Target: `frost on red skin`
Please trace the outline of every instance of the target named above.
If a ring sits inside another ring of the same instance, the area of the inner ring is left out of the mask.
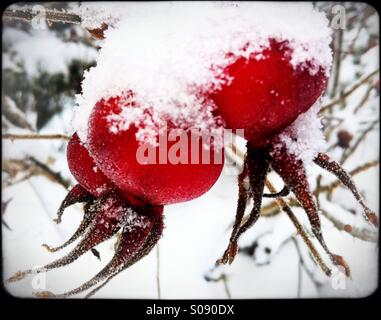
[[[142,203],[137,207],[127,199],[99,169],[94,171],[95,164],[86,149],[79,140],[75,133],[68,145],[68,157],[69,167],[79,183],[73,187],[61,204],[56,221],[59,223],[65,208],[77,202],[84,202],[84,217],[77,230],[66,242],[59,246],[53,247],[43,244],[48,251],[55,252],[69,245],[79,238],[82,240],[66,255],[42,267],[18,272],[7,280],[11,282],[20,280],[29,274],[44,272],[68,265],[99,244],[110,238],[121,230],[121,236],[114,256],[108,265],[95,277],[78,288],[66,293],[56,296],[49,292],[38,292],[34,294],[40,298],[55,297],[65,297],[85,290],[104,280],[107,282],[117,274],[139,260],[144,256],[149,253],[161,236],[163,225],[163,207]],[[81,185],[86,183],[86,188]]]
[[[325,88],[327,80],[324,71],[320,68],[315,75],[311,75],[308,67],[309,63],[304,66],[293,67],[290,61],[292,53],[287,41],[279,42],[272,39],[269,47],[262,52],[261,57],[257,59],[255,53],[248,58],[240,57],[233,63],[227,66],[223,72],[225,76],[232,77],[232,81],[222,85],[220,89],[209,93],[209,97],[213,100],[217,107],[216,114],[220,115],[225,121],[227,128],[234,129],[244,129],[245,138],[257,146],[263,146],[267,139],[280,132],[293,122],[299,115],[309,109],[321,95]]]
[[[136,159],[136,151],[139,145],[135,136],[136,128],[117,134],[111,134],[105,117],[119,105],[112,98],[105,107],[101,102],[95,108],[101,114],[99,118],[92,117],[95,122],[95,133],[86,145],[91,147],[92,151],[91,155],[75,133],[69,142],[67,153],[69,168],[78,182],[63,201],[59,211],[57,221],[60,221],[64,209],[77,202],[84,202],[84,218],[74,235],[63,244],[57,247],[43,246],[52,252],[62,249],[79,238],[82,238],[69,254],[42,267],[18,272],[7,281],[18,281],[29,274],[47,271],[68,265],[99,244],[121,231],[114,256],[108,264],[94,277],[77,288],[57,295],[47,291],[37,292],[36,296],[42,298],[56,297],[61,298],[80,293],[102,283],[88,294],[93,294],[119,273],[138,261],[150,252],[160,238],[163,230],[163,204],[174,203],[193,199],[206,192],[214,183],[220,175],[223,164],[223,156],[220,164],[214,164],[213,150],[210,164],[174,164],[140,165]],[[199,152],[201,156],[202,146],[200,141]],[[175,142],[168,142],[168,149]],[[109,104],[113,108],[106,108]]]
[[[218,263],[232,263],[237,252],[237,240],[259,217],[262,197],[279,197],[288,194],[289,189],[295,196],[307,214],[314,234],[324,249],[330,256],[332,263],[343,268],[346,275],[350,278],[350,269],[344,258],[331,252],[325,242],[321,229],[319,213],[309,186],[304,164],[287,146],[281,135],[291,134],[286,129],[298,116],[309,109],[322,94],[326,86],[327,80],[322,69],[311,76],[309,68],[293,67],[290,63],[290,57],[291,53],[287,46],[287,42],[278,43],[272,39],[270,47],[263,52],[265,59],[257,60],[251,57],[247,60],[240,58],[224,69],[225,75],[233,77],[230,84],[223,85],[220,89],[207,93],[216,105],[216,114],[221,115],[228,128],[245,130],[245,137],[248,141],[243,173],[238,177],[239,195],[236,218],[228,246]],[[375,226],[378,227],[378,219],[375,213],[367,207],[364,201],[350,177],[340,165],[321,152],[315,156],[314,162],[318,165],[336,176],[352,193],[363,208],[366,219]],[[283,179],[285,186],[280,192],[268,195],[263,193],[265,179],[270,167]],[[253,198],[253,208],[246,223],[241,224],[248,197]],[[249,178],[249,189],[243,188],[243,182],[245,178]],[[290,137],[292,140],[299,137]]]
[[[101,195],[103,191],[107,191],[113,188],[113,186],[109,179],[98,169],[93,159],[90,155],[88,151],[82,143],[78,136],[75,132],[69,141],[66,152],[68,165],[71,172],[80,185],[93,195],[97,196]]]
[[[115,97],[106,100],[101,100],[95,106],[90,117],[87,144],[98,166],[127,196],[131,194],[147,203],[159,205],[164,205],[182,202],[194,199],[202,195],[212,187],[222,171],[223,163],[223,157],[221,163],[215,163],[213,145],[210,150],[210,164],[191,164],[191,133],[188,131],[188,163],[171,164],[168,160],[166,164],[159,164],[159,146],[155,148],[156,158],[156,164],[142,164],[137,161],[136,153],[141,143],[136,139],[137,128],[132,124],[128,130],[120,130],[114,133],[110,131],[109,115],[118,115],[122,110],[121,98]],[[177,142],[168,141],[167,151]],[[200,138],[198,146],[200,156],[203,148]],[[172,129],[171,124],[168,124],[168,132]],[[167,154],[164,155],[168,159]]]

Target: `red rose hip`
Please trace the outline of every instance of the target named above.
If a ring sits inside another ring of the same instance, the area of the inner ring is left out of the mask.
[[[316,74],[311,74],[308,66],[309,62],[295,68],[291,63],[292,50],[289,46],[287,41],[279,42],[270,39],[270,46],[261,53],[260,58],[256,58],[256,54],[252,54],[248,59],[241,57],[224,69],[225,76],[231,77],[232,81],[226,83],[218,90],[209,93],[210,98],[214,101],[217,107],[216,113],[224,119],[227,128],[234,129],[244,129],[246,139],[250,140],[252,144],[263,145],[268,138],[281,131],[295,120],[297,116],[310,108],[321,95],[325,89],[327,80],[323,69],[319,68]]]
[[[186,139],[178,142],[182,144],[182,151],[186,151],[184,163],[171,164],[170,156],[171,148],[175,145],[176,141],[167,141],[166,148],[161,144],[151,150],[155,154],[153,163],[142,164],[139,160],[138,148],[144,148],[136,138],[137,128],[132,124],[128,130],[121,130],[113,133],[110,129],[111,125],[108,119],[110,115],[118,115],[122,110],[121,98],[116,97],[99,101],[94,108],[89,121],[88,146],[98,166],[123,192],[131,194],[147,203],[158,205],[163,205],[177,203],[195,199],[209,190],[217,180],[222,170],[223,164],[222,148],[215,158],[213,143],[208,151],[204,148],[200,139],[196,144],[195,148],[191,148],[192,138],[196,138],[190,132],[186,133]],[[210,156],[210,163],[202,163],[201,154],[206,151]],[[191,163],[192,152],[196,152],[196,148],[199,155],[198,163]],[[160,163],[159,154],[164,153],[165,163]],[[168,124],[168,133],[174,127]]]

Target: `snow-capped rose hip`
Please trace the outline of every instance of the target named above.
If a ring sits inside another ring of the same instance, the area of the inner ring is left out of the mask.
[[[209,190],[219,177],[223,166],[223,150],[214,148],[213,140],[209,148],[204,146],[201,139],[190,132],[179,131],[184,136],[171,142],[168,138],[174,126],[169,123],[166,131],[161,136],[158,146],[151,146],[147,143],[142,143],[136,139],[137,128],[132,123],[128,129],[112,132],[111,128],[113,124],[110,120],[121,113],[124,107],[128,113],[128,106],[134,101],[132,96],[122,98],[116,97],[99,101],[94,108],[89,120],[88,145],[89,149],[93,155],[98,167],[116,184],[120,190],[128,195],[133,195],[145,203],[164,205],[192,200],[200,196]],[[139,158],[139,148],[143,152],[146,146],[153,155],[146,165]],[[180,162],[174,164],[170,157],[175,153],[183,153],[176,157]],[[208,161],[203,161],[202,157],[203,153],[211,157]],[[198,153],[198,157],[192,162],[192,153]],[[192,144],[192,139],[197,142]]]
[[[67,156],[69,168],[78,183],[69,193],[62,203],[56,221],[60,222],[64,209],[77,202],[84,202],[84,217],[79,227],[70,239],[60,246],[53,248],[45,244],[43,245],[51,252],[64,248],[82,236],[80,241],[69,254],[42,267],[19,272],[8,280],[13,281],[22,279],[25,275],[50,270],[70,264],[82,255],[121,230],[116,246],[114,257],[97,275],[77,288],[62,294],[55,294],[45,291],[36,293],[37,297],[55,297],[61,298],[80,293],[103,281],[101,285],[89,293],[90,296],[120,272],[132,265],[150,252],[160,238],[163,230],[163,205],[191,200],[207,192],[217,180],[223,167],[223,148],[214,154],[213,142],[208,149],[199,136],[195,145],[192,140],[193,136],[191,131],[185,133],[179,141],[166,141],[166,148],[150,146],[150,152],[154,151],[154,163],[140,163],[138,153],[142,145],[136,138],[136,127],[132,126],[124,130],[113,131],[109,116],[118,116],[123,108],[128,108],[134,97],[130,94],[124,95],[99,101],[94,108],[89,121],[89,133],[86,147],[75,133],[68,143]],[[171,154],[178,161],[176,154],[180,150],[185,152],[179,164],[170,162]],[[200,162],[192,163],[192,152],[197,152]],[[205,153],[211,157],[203,163]],[[165,163],[159,163],[164,152]]]
[[[310,108],[315,105],[319,106],[317,101],[325,90],[327,79],[324,67],[314,65],[313,58],[295,66],[292,62],[294,51],[298,49],[287,41],[277,41],[270,38],[269,46],[262,51],[254,53],[247,58],[239,57],[224,68],[224,75],[230,79],[218,88],[206,93],[206,96],[216,104],[216,114],[220,115],[229,129],[244,129],[247,141],[247,153],[244,164],[244,171],[238,176],[239,190],[239,197],[236,217],[228,247],[219,262],[223,263],[232,262],[237,252],[237,241],[241,234],[256,222],[260,214],[262,197],[277,197],[287,195],[291,189],[308,215],[314,234],[330,257],[334,264],[342,266],[349,277],[350,270],[344,259],[329,250],[322,235],[318,210],[311,192],[305,170],[303,158],[300,149],[307,148],[304,136],[313,130],[311,118],[307,113],[316,112]],[[314,152],[312,159],[319,166],[334,174],[354,195],[364,210],[365,218],[378,227],[378,219],[375,213],[368,208],[350,177],[338,164],[323,153],[308,150],[308,154]],[[265,179],[270,166],[283,179],[285,186],[278,194],[264,194]],[[253,197],[254,206],[247,221],[241,225],[248,197]],[[246,190],[243,182],[248,177],[250,187]],[[309,141],[310,147],[316,142]],[[313,118],[318,120],[315,113]]]
[[[223,118],[228,128],[235,129],[244,129],[245,138],[255,145],[261,146],[266,143],[266,139],[270,138],[292,123],[299,115],[309,109],[321,95],[325,88],[327,80],[324,70],[320,67],[312,75],[307,64],[295,67],[291,64],[292,50],[286,41],[279,42],[271,38],[269,46],[259,54],[253,53],[250,58],[238,57],[235,62],[226,66],[223,71],[225,76],[232,78],[232,80],[223,84],[219,90],[210,92],[210,97],[218,107],[216,113]]]

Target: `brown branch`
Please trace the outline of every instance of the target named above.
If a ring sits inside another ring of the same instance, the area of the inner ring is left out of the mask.
[[[14,21],[14,20],[18,21],[31,22],[35,18],[44,13],[44,15],[48,24],[56,22],[67,24],[81,24],[82,19],[78,14],[55,10],[51,10],[45,9],[42,13],[40,10],[36,10],[34,13],[33,10],[28,8],[29,9],[19,9],[11,10],[13,9],[8,9],[3,12],[3,19],[6,21]]]
[[[70,138],[71,137],[63,134],[3,134],[1,139],[18,140],[55,140],[53,139],[69,140]]]
[[[61,185],[65,188],[68,189],[70,185],[70,182],[62,177],[61,174],[50,169],[47,165],[32,157],[28,157],[25,159],[7,159],[3,161],[3,165],[2,170],[10,175],[10,180],[3,182],[3,187],[8,187],[17,183],[27,180],[31,177],[37,175],[42,175],[52,181]],[[11,178],[16,176],[20,172],[25,172],[25,175],[21,178],[15,181],[12,181]]]
[[[367,90],[362,99],[356,107],[353,112],[355,114],[363,107],[368,100],[372,91],[374,88],[374,86],[370,84],[369,83]]]
[[[369,169],[378,165],[379,164],[379,160],[375,160],[373,161],[367,162],[361,165],[360,165],[349,172],[349,175],[353,177]],[[332,191],[342,184],[340,180],[337,179],[328,185],[324,185],[320,186],[320,188],[314,191],[314,194],[326,192],[330,193],[334,192]]]
[[[67,189],[69,188],[71,184],[70,184],[69,180],[63,178],[61,174],[52,170],[45,164],[41,162],[33,157],[29,157],[28,159],[33,163],[40,169],[42,170],[49,179],[61,185],[65,188]]]
[[[335,105],[341,102],[347,97],[360,87],[365,83],[367,82],[380,71],[377,69],[362,78],[361,78],[353,85],[348,89],[342,92],[342,94],[332,100],[327,104],[323,106],[319,112],[321,114],[322,114],[329,109]]]
[[[283,211],[287,214],[305,243],[309,249],[311,254],[324,273],[328,276],[332,275],[331,274],[331,269],[327,266],[317,250],[312,242],[301,224],[296,217],[291,208],[286,202],[283,198],[277,198],[275,201],[281,209]],[[266,181],[266,186],[270,192],[275,193],[276,189],[267,178]]]
[[[344,223],[335,217],[325,210],[320,208],[321,211],[325,217],[331,221],[338,230],[347,232],[348,233],[354,237],[355,237],[362,240],[370,242],[375,242],[375,244],[378,240],[378,232],[364,228],[360,228],[347,224]]]

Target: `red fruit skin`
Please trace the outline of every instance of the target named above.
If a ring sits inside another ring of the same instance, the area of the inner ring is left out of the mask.
[[[269,138],[280,132],[289,125],[302,113],[306,111],[312,106],[325,90],[327,79],[321,68],[315,75],[310,75],[309,71],[300,67],[294,69],[290,62],[291,52],[286,42],[277,42],[271,39],[269,48],[263,51],[264,59],[256,60],[253,56],[248,59],[239,58],[233,63],[225,68],[224,73],[233,78],[231,84],[224,84],[220,90],[208,93],[208,97],[213,100],[217,107],[216,114],[221,116],[224,120],[228,129],[244,129],[245,138],[258,147],[263,147]]]
[[[68,143],[67,148],[67,160],[69,168],[71,172],[80,185],[86,189],[89,192],[95,196],[98,196],[114,188],[112,183],[97,167],[93,159],[90,155],[88,151],[83,145],[76,133],[74,133]]]
[[[142,164],[137,161],[136,154],[139,144],[135,136],[137,129],[133,125],[127,130],[111,133],[107,119],[110,114],[119,114],[122,110],[118,102],[121,98],[117,97],[99,101],[94,108],[90,117],[87,145],[97,164],[108,177],[123,193],[127,197],[131,194],[142,201],[154,205],[165,205],[187,201],[199,197],[210,189],[219,177],[223,167],[223,154],[221,163],[214,163],[212,151],[210,164],[190,164],[190,155],[188,159],[188,164],[158,164],[158,158],[159,150],[155,147],[157,164]],[[175,142],[168,141],[168,151]],[[188,145],[190,145],[190,135],[188,135]]]

